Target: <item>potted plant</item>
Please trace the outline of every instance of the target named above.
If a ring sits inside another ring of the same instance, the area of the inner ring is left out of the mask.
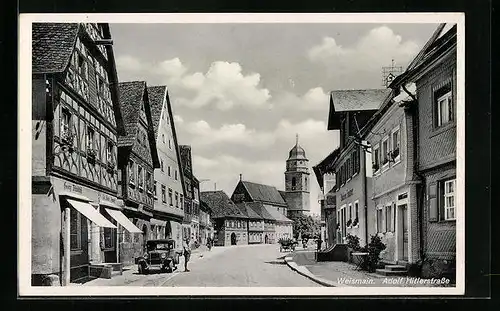
[[[397,158],[399,155],[399,148],[396,148],[392,151],[391,156],[393,160]]]
[[[64,130],[66,131],[62,131],[61,135],[61,139],[62,143],[67,145],[72,147],[74,139],[75,135],[69,130]]]
[[[353,222],[352,225],[353,227],[357,226],[359,221],[357,217],[356,217]]]
[[[87,146],[86,155],[87,153],[87,160],[90,162],[95,162],[96,156],[97,154],[95,149],[91,146]]]
[[[352,224],[352,219],[349,219],[346,224],[346,226],[350,228]]]

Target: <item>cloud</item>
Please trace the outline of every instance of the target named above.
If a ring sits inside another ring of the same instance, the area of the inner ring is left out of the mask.
[[[362,37],[352,46],[346,47],[339,44],[334,38],[328,37],[324,37],[321,43],[308,49],[308,57],[312,62],[320,64],[326,68],[333,78],[331,82],[334,88],[344,88],[348,85],[352,85],[353,81],[357,81],[357,85],[363,86],[376,87],[380,87],[381,71],[383,66],[390,66],[393,59],[397,66],[405,66],[416,54],[420,50],[417,43],[409,40],[405,41],[390,28],[386,26],[382,26],[370,30],[366,35]]]
[[[244,74],[242,66],[236,62],[216,61],[211,64],[205,73],[199,72],[189,73],[189,68],[183,64],[179,58],[175,58],[162,61],[156,64],[149,64],[129,55],[118,57],[117,64],[120,72],[124,72],[126,76],[146,75],[155,76],[154,80],[168,85],[173,94],[183,95],[177,98],[177,103],[193,108],[199,108],[207,106],[213,106],[220,110],[228,110],[238,106],[255,108],[260,107],[269,108],[271,96],[269,90],[261,86],[261,76],[257,73]]]
[[[184,121],[182,117],[178,115],[174,115],[174,120],[175,124],[180,124],[184,123]]]
[[[329,94],[321,87],[316,87],[310,89],[302,95],[297,95],[290,92],[283,92],[275,98],[275,105],[281,107],[285,107],[288,109],[292,109],[300,111],[322,111],[326,113],[329,107]]]
[[[285,161],[279,161],[264,160],[260,161],[249,161],[245,159],[225,154],[219,155],[213,158],[209,158],[196,154],[196,150],[193,150],[193,167],[194,173],[197,177],[202,179],[207,178],[212,178],[209,182],[201,185],[201,191],[214,190],[214,185],[216,182],[217,190],[224,190],[230,197],[239,179],[239,174],[242,174],[243,179],[275,186],[282,190],[284,186],[284,177],[283,173],[285,168]]]

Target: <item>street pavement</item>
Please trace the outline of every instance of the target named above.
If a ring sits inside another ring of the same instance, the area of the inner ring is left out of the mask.
[[[304,287],[322,286],[291,270],[284,262],[285,252],[280,253],[278,244],[268,244],[266,245],[253,245],[233,247],[229,247],[224,251],[215,256],[208,257],[188,265],[190,272],[183,272],[183,267],[180,265],[180,272],[165,280],[161,286],[202,287]]]
[[[128,266],[123,274],[115,276],[111,279],[96,279],[81,285],[86,286],[130,286],[153,287],[163,286],[168,287],[290,287],[316,287],[320,285],[292,270],[285,264],[284,259],[289,253],[279,251],[279,244],[268,244],[266,245],[248,245],[221,247],[215,247],[210,251],[196,251],[192,253],[188,266],[190,272],[184,272],[184,257],[181,256],[177,271],[173,273],[162,273],[156,270],[147,275],[138,274],[137,266]],[[76,286],[81,284],[71,284]]]

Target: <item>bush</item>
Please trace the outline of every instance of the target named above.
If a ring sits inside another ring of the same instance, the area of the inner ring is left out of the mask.
[[[369,272],[374,272],[376,269],[380,259],[380,254],[387,246],[382,242],[380,237],[377,235],[372,235],[369,244],[362,249],[362,251],[367,252],[368,256],[363,265],[363,269]]]
[[[352,235],[349,232],[346,237],[347,242],[347,246],[354,251],[359,251],[361,248],[359,240],[360,240],[358,236]]]

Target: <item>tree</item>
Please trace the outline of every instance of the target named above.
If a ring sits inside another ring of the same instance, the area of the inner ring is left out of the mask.
[[[321,224],[319,220],[312,217],[308,215],[298,214],[294,214],[290,218],[293,222],[293,234],[295,238],[298,238],[300,234],[304,238],[319,238],[321,230]]]

